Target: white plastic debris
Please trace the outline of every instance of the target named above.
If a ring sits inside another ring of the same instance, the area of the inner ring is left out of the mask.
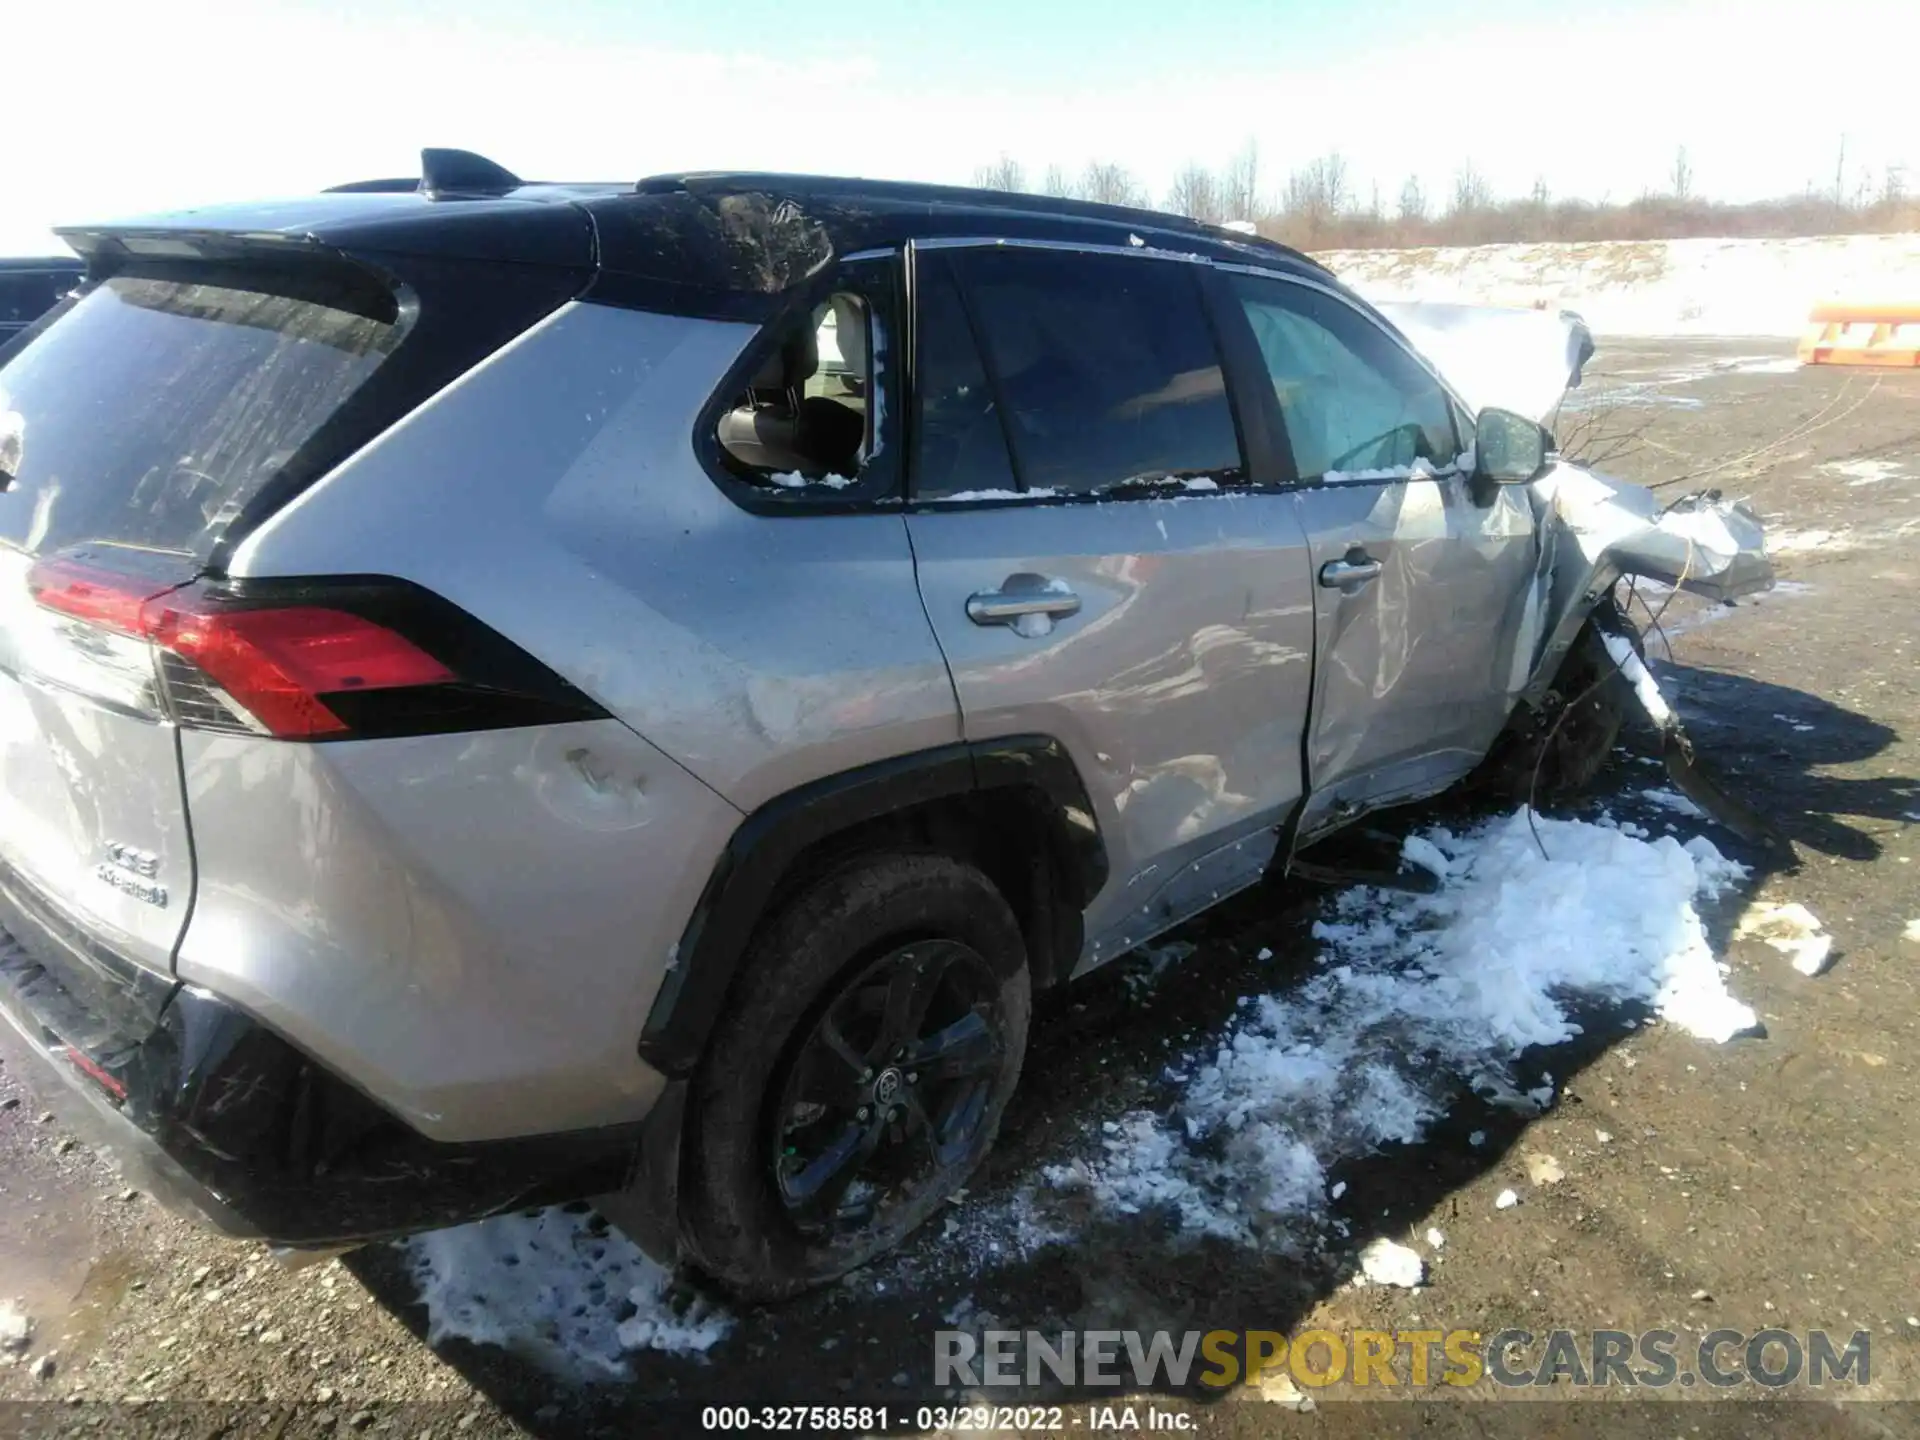
[[[11,1304],[0,1304],[0,1349],[17,1352],[26,1348],[31,1339],[32,1325],[31,1318]]]
[[[1612,1137],[1609,1131],[1601,1129],[1596,1129],[1595,1134],[1596,1142],[1603,1145],[1610,1143]]]
[[[1519,1196],[1513,1189],[1509,1188],[1501,1191],[1495,1199],[1495,1208],[1501,1210],[1512,1208],[1519,1203]]]
[[[1360,1253],[1361,1272],[1365,1279],[1373,1284],[1412,1289],[1423,1283],[1425,1266],[1422,1257],[1414,1250],[1382,1236],[1370,1242]]]
[[[1601,638],[1624,678],[1628,680],[1647,715],[1656,725],[1664,728],[1675,720],[1673,712],[1660,692],[1657,684],[1626,636],[1606,632]]]
[[[1536,1186],[1541,1186],[1557,1184],[1565,1177],[1564,1169],[1554,1156],[1549,1154],[1535,1153],[1526,1157],[1525,1165],[1530,1182]]]
[[[1267,961],[1273,958],[1274,952],[1268,947],[1262,947],[1255,957],[1257,961]],[[1914,926],[1920,926],[1920,921],[1915,921]]]
[[[1338,1200],[1343,1197],[1348,1187],[1346,1181],[1344,1181],[1334,1183],[1329,1192],[1330,1196],[1333,1200]]]
[[[1920,918],[1908,921],[1902,932],[1902,939],[1920,944]]]
[[[1812,912],[1799,903],[1754,902],[1741,917],[1734,933],[1737,938],[1752,937],[1788,956],[1795,970],[1806,976],[1817,976],[1826,969],[1832,958],[1832,937],[1825,933],[1822,924]]]
[[[1486,1132],[1482,1130],[1474,1130],[1468,1137],[1468,1145],[1477,1148],[1483,1145],[1486,1139]]]
[[[1443,1248],[1445,1241],[1445,1235],[1436,1227],[1429,1227],[1425,1233],[1425,1239],[1430,1248],[1437,1250]]]

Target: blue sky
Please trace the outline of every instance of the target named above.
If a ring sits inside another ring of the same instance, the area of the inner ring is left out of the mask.
[[[1903,58],[1920,52],[1920,4],[1910,0],[1268,0],[1184,6],[1133,0],[994,0],[886,6],[735,0],[335,0],[95,0],[85,19],[56,5],[20,5],[0,26],[8,55],[6,181],[0,196],[0,254],[45,249],[47,225],[222,199],[290,193],[355,177],[412,173],[422,144],[477,148],[526,176],[598,180],[690,167],[774,168],[962,181],[1004,151],[1036,174],[1055,161],[1076,172],[1092,159],[1126,164],[1157,197],[1187,159],[1217,165],[1254,139],[1269,189],[1316,154],[1340,150],[1363,201],[1376,183],[1389,205],[1410,173],[1438,197],[1468,160],[1502,193],[1526,192],[1538,177],[1556,194],[1622,199],[1662,186],[1684,144],[1700,191],[1736,200],[1831,184],[1844,136],[1850,186],[1910,160],[1920,189],[1920,135]]]

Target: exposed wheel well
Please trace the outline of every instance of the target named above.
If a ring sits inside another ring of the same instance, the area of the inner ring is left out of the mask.
[[[1087,789],[1065,748],[1050,736],[1022,735],[936,747],[823,778],[767,803],[745,818],[717,862],[656,994],[638,1045],[642,1058],[668,1076],[686,1075],[697,1063],[729,995],[735,970],[755,934],[808,880],[851,854],[887,849],[936,850],[971,863],[999,889],[1020,924],[1033,986],[1049,985],[1071,973],[1082,949],[1085,907],[1107,881],[1107,857]]]
[[[795,857],[767,902],[765,914],[774,914],[816,877],[854,855],[891,850],[932,850],[966,860],[984,872],[1002,894],[1020,923],[1033,985],[1037,990],[1066,978],[1077,962],[1084,937],[1082,916],[1091,896],[1084,895],[1049,797],[1037,787],[1013,785],[918,802],[822,838]]]

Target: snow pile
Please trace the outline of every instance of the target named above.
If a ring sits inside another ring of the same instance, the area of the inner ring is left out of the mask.
[[[568,1378],[587,1381],[627,1379],[626,1354],[645,1349],[681,1354],[704,1353],[729,1332],[733,1319],[694,1298],[681,1305],[670,1303],[671,1275],[596,1216],[556,1208],[505,1216],[415,1236],[400,1243],[429,1316],[428,1341],[431,1346],[453,1336],[506,1348]]]
[[[1435,829],[1408,847],[1446,880],[1433,896],[1355,888],[1337,896],[1313,932],[1322,945],[1317,974],[1287,992],[1250,998],[1213,1052],[1191,1055],[1172,1074],[1184,1091],[1171,1116],[1137,1111],[1107,1125],[1097,1160],[1050,1167],[1042,1176],[1055,1189],[1088,1191],[1098,1206],[1128,1214],[1154,1209],[1177,1216],[1183,1229],[1251,1244],[1284,1243],[1287,1223],[1325,1212],[1327,1167],[1389,1144],[1418,1140],[1464,1083],[1495,1102],[1535,1111],[1552,1102],[1552,1081],[1523,1092],[1515,1071],[1524,1051],[1564,1043],[1582,1032],[1573,1011],[1581,1005],[1641,1003],[1694,1035],[1720,1042],[1755,1025],[1754,1013],[1729,995],[1694,902],[1719,894],[1747,874],[1705,840],[1650,839],[1636,826],[1536,818],[1542,850],[1521,811],[1463,835]]]
[[[1630,336],[1701,335],[1797,337],[1805,329],[1811,307],[1823,301],[1873,302],[1907,295],[1920,264],[1920,235],[1864,235],[1789,239],[1696,239],[1668,241],[1501,245],[1327,252],[1316,257],[1370,300],[1413,300],[1577,311],[1597,334]]]

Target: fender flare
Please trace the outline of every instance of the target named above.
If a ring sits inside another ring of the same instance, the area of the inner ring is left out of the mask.
[[[932,801],[1009,788],[1036,790],[1043,798],[1057,853],[1082,909],[1107,882],[1108,858],[1086,787],[1066,748],[1049,736],[1027,735],[953,744],[897,757],[814,781],[761,806],[740,824],[719,858],[675,950],[675,958],[653,1002],[637,1048],[644,1061],[669,1076],[684,1076],[698,1062],[753,934],[790,867],[810,848],[854,827]]]

